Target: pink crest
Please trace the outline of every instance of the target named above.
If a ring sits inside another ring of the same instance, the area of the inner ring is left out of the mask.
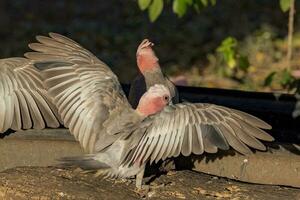
[[[137,55],[137,64],[141,73],[145,72],[146,71],[151,70],[157,67],[159,67],[158,60],[152,48],[153,45],[154,47],[154,44],[147,39],[144,39],[139,46],[137,50],[136,57]]]

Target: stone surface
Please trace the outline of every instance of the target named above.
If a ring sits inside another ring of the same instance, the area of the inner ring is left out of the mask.
[[[287,185],[289,186],[300,187],[300,161],[299,150],[289,145],[274,146],[266,152],[256,152],[252,155],[244,156],[234,152],[233,150],[220,152],[216,154],[206,154],[199,156],[182,157],[175,159],[177,169],[191,169],[210,174],[248,182],[264,184]],[[66,156],[82,155],[83,152],[79,145],[69,133],[67,129],[48,129],[41,131],[37,131],[31,130],[14,133],[0,140],[0,171],[18,166],[51,166],[56,165],[59,158]],[[162,167],[166,171],[176,168],[173,162],[165,163]]]
[[[69,134],[68,129],[47,129],[40,131],[34,130],[22,131],[14,133],[0,140],[0,171],[18,166],[49,166],[58,164],[56,160],[64,156],[81,155],[83,154],[83,150],[80,147],[79,143],[75,141],[73,136]]]
[[[18,168],[10,169],[0,173],[0,199],[41,199],[45,200],[52,199],[73,199],[84,200],[88,199],[117,200],[121,199],[128,200],[140,199],[143,197],[147,199],[186,199],[190,200],[215,199],[247,200],[268,199],[277,200],[286,199],[293,200],[300,199],[300,189],[276,186],[248,184],[195,172],[189,171],[171,171],[166,174],[162,174],[158,177],[148,176],[145,182],[150,181],[150,188],[149,192],[136,191],[134,181],[129,182],[120,180],[105,180],[95,177],[93,173],[83,173],[76,169],[62,169],[50,167],[24,167]]]
[[[273,147],[268,149],[268,151],[264,152],[257,151],[253,154],[245,156],[238,153],[232,150],[220,152],[216,154],[206,154],[198,156],[183,157],[183,156],[176,159],[176,164],[177,168],[186,169],[192,169],[201,172],[247,182],[263,184],[283,185],[296,187],[300,187],[300,151],[291,145],[279,145],[277,146],[273,145]]]

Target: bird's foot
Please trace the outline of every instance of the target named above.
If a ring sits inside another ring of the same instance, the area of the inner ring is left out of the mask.
[[[157,189],[165,187],[165,184],[163,183],[161,184],[155,184],[147,185],[143,185],[140,187],[135,189],[135,191],[139,196],[143,198],[153,196],[151,195],[155,194]]]
[[[148,194],[150,190],[150,186],[148,185],[143,185],[139,187],[137,187],[135,188],[135,192],[141,197],[146,197]]]

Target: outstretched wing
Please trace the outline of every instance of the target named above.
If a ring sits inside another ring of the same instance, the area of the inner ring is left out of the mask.
[[[53,101],[57,107],[65,126],[69,128],[71,132],[75,137],[80,142],[84,149],[90,153],[95,152],[95,143],[103,137],[106,137],[105,142],[106,146],[110,145],[116,138],[114,134],[119,125],[107,122],[111,118],[116,118],[124,112],[130,112],[131,108],[122,90],[117,77],[108,66],[98,59],[91,53],[72,40],[59,34],[49,33],[50,37],[38,36],[37,39],[40,43],[29,44],[30,48],[40,52],[34,52],[26,53],[25,56],[31,59],[41,62],[46,62],[53,63],[42,72],[49,95],[53,97]],[[97,150],[100,150],[97,146]]]
[[[51,127],[57,127],[60,125],[56,107],[52,103],[44,88],[40,72],[35,68],[30,60],[23,58],[9,58],[0,60],[0,133],[4,132],[10,128],[14,130],[28,129],[32,128],[37,129],[42,129],[46,126]]]
[[[168,157],[177,156],[181,153],[186,156],[192,153],[197,154],[201,154],[204,152],[215,153],[219,149],[227,150],[230,146],[239,152],[243,154],[251,153],[250,147],[261,150],[265,150],[265,146],[257,139],[272,141],[273,137],[260,129],[271,129],[271,126],[259,119],[249,114],[236,110],[211,104],[206,104],[198,103],[194,104],[188,103],[184,103],[165,107],[163,111],[158,114],[154,115],[149,119],[144,122],[148,124],[147,129],[136,147],[132,149],[124,163],[144,163],[150,160],[151,162],[160,160]]]

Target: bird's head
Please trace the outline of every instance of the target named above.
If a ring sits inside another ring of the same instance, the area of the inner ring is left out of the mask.
[[[158,60],[159,60],[155,54],[155,53],[151,47],[155,45],[147,39],[144,39],[138,47],[136,54],[137,60],[137,64],[139,69],[142,74],[146,71],[148,71],[156,68],[160,66],[159,65]]]
[[[171,102],[171,97],[169,89],[163,85],[159,84],[150,87],[146,93],[142,96],[137,107],[136,111],[141,115],[146,117],[161,111],[163,108]]]

